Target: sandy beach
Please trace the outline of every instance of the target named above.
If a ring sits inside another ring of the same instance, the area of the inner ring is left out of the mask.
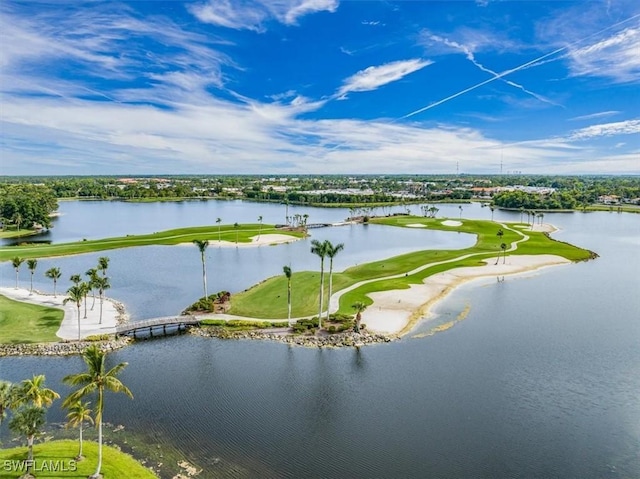
[[[62,303],[66,296],[59,293],[56,298],[51,294],[36,292],[30,295],[28,289],[20,288],[0,287],[0,295],[16,300],[64,310],[64,318],[56,335],[62,339],[69,340],[78,340],[77,308],[75,303],[69,301],[66,305]],[[84,318],[84,302],[81,307],[80,328],[80,334],[82,338],[92,335],[115,333],[119,313],[114,302],[108,298],[103,301],[102,324],[99,323],[100,315],[100,302],[98,296],[93,309],[91,311],[92,297],[88,295],[87,318]]]
[[[417,324],[422,318],[427,317],[435,304],[443,299],[457,287],[464,283],[481,278],[494,277],[505,277],[507,281],[510,276],[532,272],[542,268],[557,265],[567,264],[571,262],[563,257],[552,255],[515,255],[506,257],[506,264],[502,264],[502,257],[496,266],[496,258],[485,259],[485,266],[458,268],[428,277],[422,285],[413,285],[408,289],[372,293],[368,296],[375,302],[362,315],[362,322],[366,324],[368,329],[379,333],[396,334],[405,334]]]
[[[251,242],[239,242],[236,244],[235,242],[222,240],[223,241],[213,240],[209,241],[211,247],[215,246],[228,248],[229,247],[236,247],[241,248],[265,246],[288,243],[302,239],[294,236],[282,234],[263,234],[254,236],[251,238]],[[192,245],[191,241],[190,243],[182,243],[182,245]]]

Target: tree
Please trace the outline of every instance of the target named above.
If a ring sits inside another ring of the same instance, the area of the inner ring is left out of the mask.
[[[95,303],[95,297],[96,279],[98,276],[97,272],[97,268],[91,268],[84,273],[89,279],[87,283],[89,287],[89,290],[92,294],[92,303],[91,310],[93,310]],[[86,295],[85,297],[85,303],[86,301]]]
[[[80,309],[84,296],[83,288],[78,285],[72,285],[67,291],[67,297],[63,300],[63,304],[70,302],[75,302],[77,309],[78,336],[78,342],[81,338]]]
[[[90,402],[83,402],[79,400],[74,403],[69,405],[67,408],[69,412],[66,417],[67,419],[67,426],[72,427],[79,427],[79,452],[75,459],[79,461],[83,459],[83,425],[85,422],[94,423],[93,419],[91,415]]]
[[[14,403],[15,387],[10,381],[0,380],[0,425],[1,425],[6,416],[8,410],[12,409],[12,404]]]
[[[344,249],[344,244],[340,243],[336,245],[333,244],[327,240],[326,251],[327,256],[328,256],[330,261],[329,272],[329,283],[328,300],[329,304],[332,293],[332,281],[333,259],[340,251]],[[327,311],[327,320],[329,320],[329,315],[330,313],[328,304]]]
[[[221,225],[222,219],[218,217],[216,221],[216,224],[218,224],[218,229],[219,237],[218,241],[220,244],[221,240]]]
[[[205,252],[209,244],[209,240],[197,240],[197,239],[192,242],[197,246],[199,250],[201,255],[202,271],[203,282],[204,296],[205,300],[208,297],[207,288],[206,265],[205,260]]]
[[[27,474],[30,474],[34,463],[33,458],[33,445],[35,437],[41,433],[41,430],[45,423],[45,408],[35,406],[26,406],[17,410],[14,415],[9,424],[10,429],[16,433],[25,436],[27,439],[28,450],[27,463]]]
[[[460,218],[461,220],[462,216],[463,209],[462,205],[459,205]]]
[[[98,260],[98,270],[102,271],[103,278],[106,274],[109,264],[110,259],[107,257],[99,257]]]
[[[30,295],[33,294],[33,276],[35,272],[38,263],[37,259],[28,259],[27,261],[27,265],[30,272]]]
[[[502,240],[504,233],[502,229],[500,228],[497,233],[497,235],[500,241]],[[497,265],[499,261],[499,256],[498,256],[495,264]]]
[[[258,217],[259,225],[259,231],[258,240],[260,239],[261,233],[261,229],[262,227],[263,217],[261,216]]]
[[[19,271],[20,267],[24,261],[24,258],[14,257],[12,260],[12,265],[14,268],[16,272],[16,278],[15,289],[18,289]]]
[[[324,281],[324,260],[327,253],[327,245],[328,241],[321,242],[317,240],[312,240],[311,245],[311,252],[319,257],[321,261],[320,278],[319,308],[318,321],[318,328],[321,329],[321,325],[323,305]]]
[[[494,205],[490,205],[490,208],[489,206],[491,213],[491,221],[495,220],[494,219],[494,213],[495,209]]]
[[[236,248],[238,244],[238,235],[240,226],[237,222],[233,224],[236,231]]]
[[[358,301],[352,305],[352,308],[356,311],[356,315],[354,327],[354,332],[358,333],[360,332],[361,314],[367,308],[366,304],[360,301]]]
[[[99,324],[103,323],[102,322],[104,295],[105,291],[111,287],[109,280],[109,278],[105,276],[101,277],[98,276],[96,279],[95,286],[98,291],[99,295],[100,305]]]
[[[284,274],[287,279],[287,294],[288,316],[288,320],[290,323],[291,317],[291,285],[292,271],[290,267],[288,266],[284,266],[283,269]]]
[[[503,252],[503,264],[507,263],[506,262],[506,256],[507,244],[502,242],[500,246]]]
[[[96,472],[90,477],[95,478],[100,477],[102,462],[102,423],[104,407],[104,391],[108,390],[117,393],[123,393],[133,399],[133,394],[117,377],[128,364],[127,362],[119,363],[107,372],[105,367],[106,353],[100,350],[96,345],[92,345],[83,352],[83,358],[87,366],[87,371],[67,376],[62,380],[67,384],[80,387],[72,393],[63,401],[63,407],[68,407],[95,393],[97,397],[95,404],[94,417],[95,422],[98,426],[98,460]]]
[[[13,407],[31,404],[37,407],[47,407],[51,405],[55,399],[60,398],[59,394],[45,386],[45,375],[35,375],[30,379],[23,380],[20,384],[15,386],[13,398]]]
[[[82,280],[81,276],[78,274],[74,274],[70,276],[70,281],[76,285],[78,285]]]
[[[54,290],[54,297],[58,297],[56,295],[56,289],[57,281],[61,276],[61,272],[59,267],[52,267],[45,272],[45,276],[53,280]]]

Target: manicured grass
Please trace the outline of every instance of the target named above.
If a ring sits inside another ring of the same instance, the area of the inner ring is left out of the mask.
[[[219,230],[217,225],[182,228],[142,235],[131,235],[120,237],[55,244],[39,244],[4,247],[0,248],[0,261],[7,261],[17,256],[23,258],[40,258],[78,254],[129,247],[155,245],[172,245],[191,242],[196,239],[217,241],[219,237]],[[253,236],[269,234],[283,234],[295,237],[301,237],[304,233],[278,230],[273,225],[243,224],[237,229],[232,225],[220,225],[220,237],[221,241],[235,242],[237,237],[238,243],[249,243]]]
[[[11,238],[31,236],[37,233],[37,231],[29,229],[21,229],[19,230],[4,230],[0,231],[0,239]]]
[[[518,234],[502,227],[504,234],[501,240],[496,234],[501,227],[497,222],[463,219],[461,226],[446,226],[442,224],[443,219],[405,216],[372,219],[372,223],[403,227],[412,224],[424,224],[429,229],[476,234],[477,240],[473,247],[459,250],[423,250],[349,268],[333,275],[333,293],[364,280],[405,274],[423,265],[449,260],[469,254],[478,254],[473,257],[431,267],[416,273],[392,279],[384,279],[364,285],[343,295],[340,300],[339,313],[354,314],[351,305],[358,301],[371,304],[371,299],[366,295],[371,292],[408,288],[410,284],[420,284],[428,276],[455,268],[483,265],[482,259],[501,254],[500,243],[504,242],[508,245],[522,237]],[[276,319],[286,318],[287,311],[286,278],[281,275],[269,279],[241,293],[233,295],[229,313],[248,317]],[[317,314],[319,305],[319,272],[294,272],[292,279],[292,318]],[[588,259],[591,255],[589,251],[552,239],[540,232],[531,232],[521,225],[524,234],[530,236],[530,240],[519,243],[517,250],[508,254],[553,254],[575,261]],[[327,298],[328,286],[325,287],[325,302]],[[328,283],[327,273],[324,284]]]
[[[55,333],[59,328],[65,313],[60,309],[52,308],[16,301],[0,295],[0,343],[35,343],[56,341],[60,340]]]
[[[85,478],[94,473],[97,465],[98,444],[94,442],[83,441],[83,452],[85,459],[76,463],[74,459],[78,451],[78,442],[70,440],[58,440],[34,445],[34,455],[35,465],[41,469],[33,473],[38,478]],[[156,475],[151,471],[143,466],[132,457],[109,446],[103,444],[103,462],[101,471],[105,479],[158,479]],[[22,461],[27,459],[27,447],[8,448],[0,451],[0,479],[14,479],[20,476],[23,472],[7,471],[7,464],[18,464],[13,462],[9,463],[4,461]],[[59,470],[55,471],[45,469],[53,469],[57,465]]]

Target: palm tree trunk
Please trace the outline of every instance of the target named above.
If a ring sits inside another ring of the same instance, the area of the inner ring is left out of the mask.
[[[79,449],[78,458],[82,458],[83,448],[83,431],[82,422],[80,422],[79,431]]]
[[[84,299],[84,319],[88,318],[87,317],[87,298],[85,294]]]
[[[30,296],[33,292],[33,272],[31,273],[30,284]]]
[[[92,303],[91,310],[93,311],[95,303],[96,295],[95,296],[95,292],[96,291],[92,290]]]
[[[103,323],[102,322],[103,304],[103,295],[101,292],[100,297],[100,307],[99,320],[99,324]]]
[[[82,340],[81,339],[81,334],[80,315],[80,307],[78,304],[77,309],[77,314],[78,332],[78,341]]]
[[[100,475],[101,468],[102,462],[102,421],[100,416],[98,431],[98,462],[96,472],[95,471],[94,477],[99,477]]]
[[[332,270],[333,258],[330,259],[329,280],[329,286],[328,297],[327,312],[326,317],[327,321],[329,321],[330,309],[330,300],[332,293]]]
[[[28,443],[28,455],[27,462],[28,466],[27,469],[27,473],[30,473],[32,469],[33,463],[33,449],[34,435],[30,435],[27,437]]]
[[[323,306],[323,299],[324,287],[324,277],[323,258],[321,261],[321,268],[320,289],[320,302],[319,307],[318,324],[318,328],[320,331],[321,327],[322,312]]]
[[[16,280],[15,289],[18,289],[18,285],[19,273],[18,269],[16,269]]]
[[[54,298],[56,298],[57,297],[56,292],[56,282],[54,279]]]
[[[288,293],[287,297],[288,305],[288,321],[290,324],[291,316],[291,282],[289,279],[288,284]]]
[[[207,298],[207,283],[206,272],[205,259],[204,252],[201,253],[202,266],[203,282],[204,294],[204,298]]]

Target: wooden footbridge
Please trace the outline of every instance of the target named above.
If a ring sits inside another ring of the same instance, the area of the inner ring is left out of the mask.
[[[116,336],[131,335],[135,338],[137,333],[149,332],[149,336],[153,337],[154,333],[154,328],[158,333],[161,328],[163,336],[167,334],[167,328],[176,327],[178,332],[186,329],[190,327],[199,325],[200,321],[197,317],[190,315],[184,315],[182,316],[174,316],[155,318],[142,321],[129,322],[116,327]]]

